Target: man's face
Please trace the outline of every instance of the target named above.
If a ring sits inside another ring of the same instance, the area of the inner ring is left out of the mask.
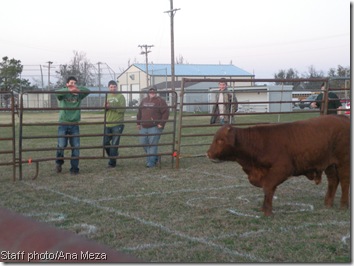
[[[109,90],[112,92],[118,91],[117,90],[117,85],[110,84],[112,85],[109,86]]]
[[[220,82],[219,85],[219,90],[225,90],[225,89],[227,86],[227,84],[223,82]]]
[[[156,97],[157,93],[154,91],[149,91],[149,97],[152,98]]]
[[[68,86],[66,87],[75,86],[76,86],[76,81],[74,80],[70,80],[66,85]]]

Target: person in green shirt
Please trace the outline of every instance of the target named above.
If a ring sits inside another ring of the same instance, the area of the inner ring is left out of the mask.
[[[74,175],[79,174],[79,159],[77,158],[80,154],[79,145],[80,147],[80,134],[78,122],[80,121],[81,117],[81,109],[79,109],[81,105],[81,101],[90,93],[89,89],[82,87],[77,87],[76,85],[77,79],[72,76],[67,79],[66,83],[66,87],[61,89],[57,90],[55,95],[57,99],[59,108],[63,108],[59,112],[58,142],[56,156],[56,172],[58,173],[62,172],[62,166],[64,163],[64,150],[68,143],[69,142],[72,148],[71,153],[71,164],[70,173]]]
[[[124,117],[126,105],[126,101],[124,95],[123,95],[117,91],[117,83],[113,80],[108,82],[108,87],[110,92],[107,96],[105,104],[106,116],[106,125],[104,129],[104,136],[103,141],[105,150],[108,156],[112,157],[109,160],[108,165],[109,168],[113,168],[116,167],[117,159],[113,157],[117,157],[119,155],[118,148],[120,141],[121,134],[123,133],[124,127]]]

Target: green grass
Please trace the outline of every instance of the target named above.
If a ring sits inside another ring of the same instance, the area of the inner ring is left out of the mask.
[[[34,164],[23,164],[23,181],[12,182],[12,166],[0,166],[0,205],[35,219],[76,233],[149,262],[180,262],[219,263],[223,262],[248,263],[252,262],[333,263],[351,263],[351,212],[339,210],[340,191],[338,190],[333,210],[325,208],[323,202],[327,184],[326,177],[318,186],[304,177],[291,178],[278,187],[273,204],[275,215],[269,218],[264,217],[259,210],[263,199],[263,192],[249,183],[246,175],[237,163],[227,162],[220,164],[212,164],[204,157],[182,157],[179,170],[171,168],[171,156],[163,156],[161,168],[145,169],[144,158],[126,158],[118,161],[119,167],[110,170],[106,169],[107,159],[94,159],[80,160],[80,176],[69,176],[69,160],[65,163],[61,174],[54,173],[54,161],[39,162],[39,177],[32,181],[35,170]],[[56,126],[40,127],[30,126],[24,130],[24,136],[36,136],[49,135],[53,138],[30,139],[23,142],[25,148],[53,148],[53,151],[36,151],[24,153],[23,158],[38,158],[55,157],[56,137]],[[195,146],[182,146],[181,155],[205,154],[212,137],[182,137],[182,144],[199,144]],[[244,115],[237,118],[237,122],[249,123],[260,122],[278,122],[278,115]],[[26,121],[37,122],[56,122],[57,113],[34,113],[26,116]],[[218,127],[183,128],[183,134],[213,134]],[[82,125],[81,134],[101,134],[103,125]],[[186,117],[183,123],[191,125],[207,125],[209,119],[205,117]],[[81,142],[82,146],[101,145],[103,137],[84,137]],[[121,156],[143,155],[142,147],[120,149]],[[306,118],[315,114],[280,115],[281,122],[290,121]],[[137,145],[138,141],[136,136],[122,136],[121,145]],[[100,121],[101,113],[83,113],[83,121]],[[82,149],[82,156],[102,156],[102,149]],[[137,132],[134,123],[127,123],[124,134],[133,134]],[[10,141],[2,141],[0,150],[11,149]],[[11,134],[11,130],[1,128],[1,137]],[[169,142],[172,135],[162,136],[162,143]],[[85,223],[97,229],[91,233],[86,230]],[[0,154],[1,161],[9,161],[9,155]],[[161,152],[168,151],[170,147],[161,146]],[[0,114],[1,121],[5,121],[4,114]],[[134,121],[130,114],[125,119]],[[169,123],[166,132],[173,127]]]

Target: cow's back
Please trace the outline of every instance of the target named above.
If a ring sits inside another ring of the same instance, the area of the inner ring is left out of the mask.
[[[253,138],[257,138],[263,140],[257,142],[259,150],[258,157],[261,158],[264,164],[268,164],[281,163],[285,165],[291,165],[293,169],[288,170],[294,173],[306,171],[311,168],[315,168],[323,171],[328,165],[339,163],[339,160],[349,160],[350,138],[350,121],[346,116],[327,115],[305,120],[289,123],[268,125],[254,126],[250,131],[245,130],[243,134],[254,134]]]
[[[310,119],[293,123],[294,129],[294,144],[290,145],[291,149],[290,154],[294,155],[296,158],[295,162],[297,162],[299,167],[306,164],[315,165],[323,169],[332,164],[338,164],[341,159],[349,160],[349,157],[345,158],[344,157],[349,156],[350,149],[350,121],[346,116],[326,115]]]

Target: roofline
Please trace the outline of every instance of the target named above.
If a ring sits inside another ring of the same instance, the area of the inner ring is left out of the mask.
[[[255,77],[255,75],[250,73],[249,74],[249,75],[203,75],[176,75],[175,73],[175,77],[229,77],[231,78],[236,76],[239,77]],[[122,76],[133,66],[140,70],[141,72],[146,73],[146,71],[137,65],[146,65],[142,63],[135,63],[130,65],[127,69],[120,74],[117,78],[118,79]],[[239,67],[236,66],[231,64],[174,64],[176,65],[180,65],[199,66],[211,65],[218,66],[233,66],[240,69]],[[166,75],[166,74],[160,74],[148,73],[149,76],[154,77],[165,77]],[[149,66],[153,66],[164,65],[171,66],[171,64],[148,64],[148,69],[149,67]],[[173,75],[168,75],[166,76],[171,76]],[[241,70],[248,72],[242,69]]]

